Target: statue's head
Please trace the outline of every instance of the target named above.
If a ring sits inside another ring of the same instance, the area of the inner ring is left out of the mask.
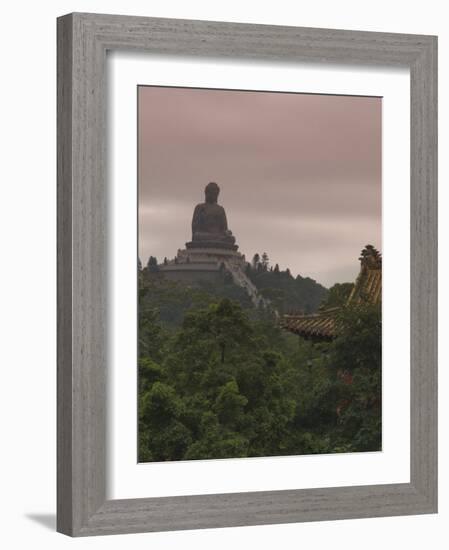
[[[209,182],[205,188],[205,201],[208,203],[216,203],[217,201],[220,190],[219,186],[214,182]]]

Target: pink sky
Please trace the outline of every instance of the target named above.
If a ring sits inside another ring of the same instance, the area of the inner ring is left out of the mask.
[[[326,286],[355,279],[359,269],[358,256],[364,245],[369,243],[381,249],[381,98],[341,96],[156,87],[139,87],[139,255],[144,264],[152,254],[160,261],[166,256],[171,259],[192,235],[190,227],[194,205],[204,200],[204,187],[210,181],[216,181],[221,189],[219,200],[226,210],[229,226],[236,238],[239,249],[249,259],[257,252],[267,252],[272,263],[278,263],[283,270],[288,266],[294,275],[310,276]]]

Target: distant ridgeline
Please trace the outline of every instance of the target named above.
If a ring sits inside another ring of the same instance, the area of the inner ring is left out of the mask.
[[[166,258],[161,262],[151,255],[145,268],[140,267],[140,299],[149,307],[158,307],[161,318],[167,322],[178,324],[182,322],[183,312],[194,306],[203,306],[224,297],[238,301],[244,307],[262,314],[280,315],[292,310],[310,313],[316,311],[328,291],[312,279],[299,276],[293,277],[288,268],[283,272],[277,264],[271,267],[267,254],[255,254],[251,263],[247,262],[245,256],[239,252],[235,237],[229,229],[224,208],[217,203],[219,188],[216,183],[212,182],[205,187],[205,202],[195,206],[192,221],[192,239],[171,259]]]

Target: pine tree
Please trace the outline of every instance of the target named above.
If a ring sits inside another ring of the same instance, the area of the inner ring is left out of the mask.
[[[157,259],[156,257],[150,256],[147,265],[148,271],[153,272],[155,272],[159,270]]]
[[[263,252],[261,261],[262,265],[264,271],[267,271],[269,263],[269,259],[267,253],[265,252]]]

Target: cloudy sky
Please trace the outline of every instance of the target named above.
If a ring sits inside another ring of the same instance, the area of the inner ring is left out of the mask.
[[[191,239],[191,222],[194,206],[204,200],[204,187],[210,181],[216,181],[221,189],[218,202],[226,209],[229,227],[236,238],[239,249],[249,259],[257,252],[266,252],[273,264],[278,263],[282,269],[289,267],[293,275],[310,276],[326,286],[355,279],[359,269],[358,256],[364,245],[370,243],[381,249],[381,98],[365,97],[154,87],[138,88],[139,112],[139,255],[144,264],[151,254],[161,261],[165,255],[170,258]]]

